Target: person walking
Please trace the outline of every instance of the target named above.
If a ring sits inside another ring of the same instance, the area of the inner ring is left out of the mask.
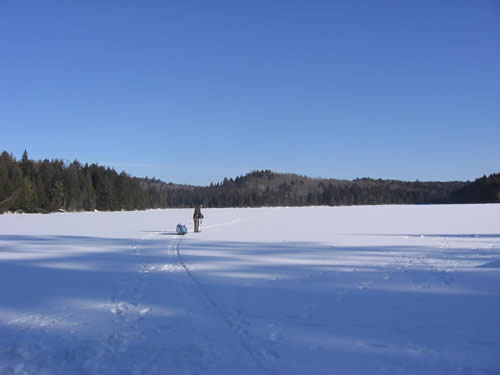
[[[202,213],[201,214],[201,209],[200,205],[196,205],[195,208],[193,216],[194,224],[194,232],[196,233],[200,231],[200,220],[204,217]]]

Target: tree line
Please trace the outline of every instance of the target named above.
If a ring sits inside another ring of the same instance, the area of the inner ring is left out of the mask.
[[[133,177],[124,172],[118,173],[113,169],[95,164],[82,164],[77,161],[68,163],[58,159],[38,161],[29,160],[26,150],[19,162],[5,150],[0,156],[0,212],[11,211],[36,212],[75,211],[109,211],[160,208],[192,207],[197,204],[202,204],[206,207],[232,207],[348,205],[393,204],[476,203],[500,202],[500,174],[484,176],[473,182],[413,182],[364,178],[352,180],[322,179],[290,174],[276,173],[268,170],[256,171],[234,178],[226,178],[221,182],[204,186],[179,185],[155,179]]]
[[[272,206],[359,205],[382,204],[403,204],[448,203],[450,194],[466,185],[462,182],[410,182],[364,178],[351,181],[331,179],[318,179],[291,174],[281,174],[266,170],[252,172],[246,175],[231,179],[226,178],[223,182],[204,187],[185,187],[170,191],[168,201],[177,206],[189,207],[196,203],[201,203],[207,207],[251,207]]]
[[[57,159],[53,160],[34,161],[29,159],[26,150],[19,162],[10,154],[3,152],[0,156],[0,212],[11,211],[36,212],[75,211],[88,211],[99,210],[108,211],[141,209],[166,207],[166,188],[153,182],[147,186],[139,179],[130,176],[124,172],[118,173],[113,169],[94,164],[87,164],[83,165],[76,161],[69,163]]]
[[[472,183],[466,185],[462,188],[452,193],[450,200],[455,203],[500,203],[500,173],[492,174],[488,176],[485,175],[477,179]]]

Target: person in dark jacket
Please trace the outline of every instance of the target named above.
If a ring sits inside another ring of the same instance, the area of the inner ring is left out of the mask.
[[[196,205],[195,208],[193,216],[194,224],[194,232],[199,232],[200,220],[204,217],[202,213],[201,214],[201,209],[200,205]]]

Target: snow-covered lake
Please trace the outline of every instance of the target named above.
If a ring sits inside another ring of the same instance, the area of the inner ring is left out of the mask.
[[[182,222],[192,228],[192,210],[160,210],[132,212],[0,216],[0,374],[239,374],[500,374],[500,205],[452,205],[448,206],[389,206],[239,209],[206,209],[201,233],[190,233],[183,237],[176,236],[175,225]]]

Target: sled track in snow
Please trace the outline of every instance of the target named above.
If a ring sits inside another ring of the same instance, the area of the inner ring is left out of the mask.
[[[185,263],[180,252],[180,246],[183,236],[179,235],[177,240],[176,249],[177,255],[179,262],[200,292],[206,299],[220,317],[237,338],[241,346],[261,371],[269,374],[270,372],[262,363],[262,362],[256,353],[235,329],[235,325],[225,312],[210,294],[205,287],[193,273]]]

